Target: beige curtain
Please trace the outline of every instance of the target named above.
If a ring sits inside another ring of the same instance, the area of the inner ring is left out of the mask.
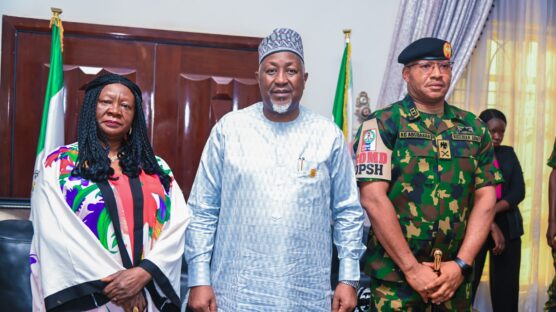
[[[385,71],[380,92],[377,103],[378,108],[383,107],[404,97],[406,92],[406,84],[401,75],[403,66],[397,62],[398,55],[409,43],[424,37],[435,37],[449,41],[454,48],[454,54],[452,59],[454,63],[452,81],[457,81],[469,59],[489,13],[493,0],[401,0],[387,63],[389,63]]]
[[[541,311],[547,297],[546,290],[554,275],[551,255],[545,239],[548,215],[548,176],[551,169],[545,164],[553,147],[556,131],[556,0],[495,0],[494,7],[483,33],[472,56],[466,70],[456,85],[450,101],[459,107],[478,113],[487,108],[497,108],[506,114],[508,122],[504,144],[514,147],[523,168],[526,186],[526,196],[520,207],[524,220],[525,233],[523,237],[520,280],[520,304],[519,311]],[[488,280],[488,269],[486,265],[482,281]]]

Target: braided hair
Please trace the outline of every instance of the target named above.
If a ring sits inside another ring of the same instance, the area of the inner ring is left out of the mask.
[[[108,181],[114,174],[114,170],[110,165],[111,161],[108,157],[109,147],[107,138],[100,128],[96,119],[96,111],[98,99],[102,90],[106,85],[118,83],[126,86],[133,93],[135,100],[135,111],[132,123],[132,131],[123,142],[118,152],[119,164],[124,175],[133,178],[138,177],[142,169],[148,174],[157,174],[165,190],[169,190],[171,179],[169,175],[163,171],[156,159],[151,145],[148,138],[146,124],[142,106],[142,93],[140,89],[135,83],[124,77],[116,74],[108,74],[97,77],[86,86],[83,104],[78,121],[78,155],[76,165],[72,172],[72,176],[78,176],[96,182]]]

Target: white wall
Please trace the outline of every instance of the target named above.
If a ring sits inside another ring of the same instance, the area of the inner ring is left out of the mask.
[[[277,27],[288,27],[297,30],[302,36],[304,43],[306,68],[309,73],[309,79],[302,103],[317,112],[330,117],[343,47],[344,37],[342,30],[346,28],[352,28],[352,60],[355,96],[361,91],[367,91],[374,107],[384,71],[396,15],[400,0],[304,0],[259,1],[251,0],[227,1],[223,0],[137,0],[133,1],[115,0],[0,0],[0,14],[13,16],[49,19],[51,15],[50,7],[58,7],[63,9],[62,20],[76,22],[196,32],[264,37]]]

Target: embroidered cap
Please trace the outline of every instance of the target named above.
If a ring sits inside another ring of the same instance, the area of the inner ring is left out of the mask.
[[[285,28],[277,28],[268,36],[263,39],[260,44],[258,49],[259,55],[259,64],[261,64],[265,57],[273,53],[287,51],[295,53],[300,58],[302,62],[304,62],[303,51],[303,46],[301,36],[295,31],[291,29]]]
[[[422,38],[415,41],[410,44],[399,54],[398,58],[398,62],[405,65],[413,61],[418,60],[450,60],[452,56],[452,48],[450,43],[446,41],[436,38],[429,37],[425,38]]]

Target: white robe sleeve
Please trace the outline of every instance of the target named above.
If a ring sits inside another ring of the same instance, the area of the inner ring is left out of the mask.
[[[335,141],[331,164],[331,195],[332,217],[334,221],[334,243],[337,247],[339,260],[339,280],[359,281],[360,277],[359,260],[366,248],[362,242],[364,216],[364,212],[360,204],[358,191],[355,178],[353,164],[345,142],[341,136]]]
[[[224,144],[221,131],[223,122],[219,122],[212,130],[202,155],[200,163],[191,192],[188,204],[191,208],[192,212],[192,219],[186,234],[186,244],[185,255],[188,265],[188,286],[211,285],[210,276],[210,263],[213,249],[221,202],[221,198],[223,155]]]

